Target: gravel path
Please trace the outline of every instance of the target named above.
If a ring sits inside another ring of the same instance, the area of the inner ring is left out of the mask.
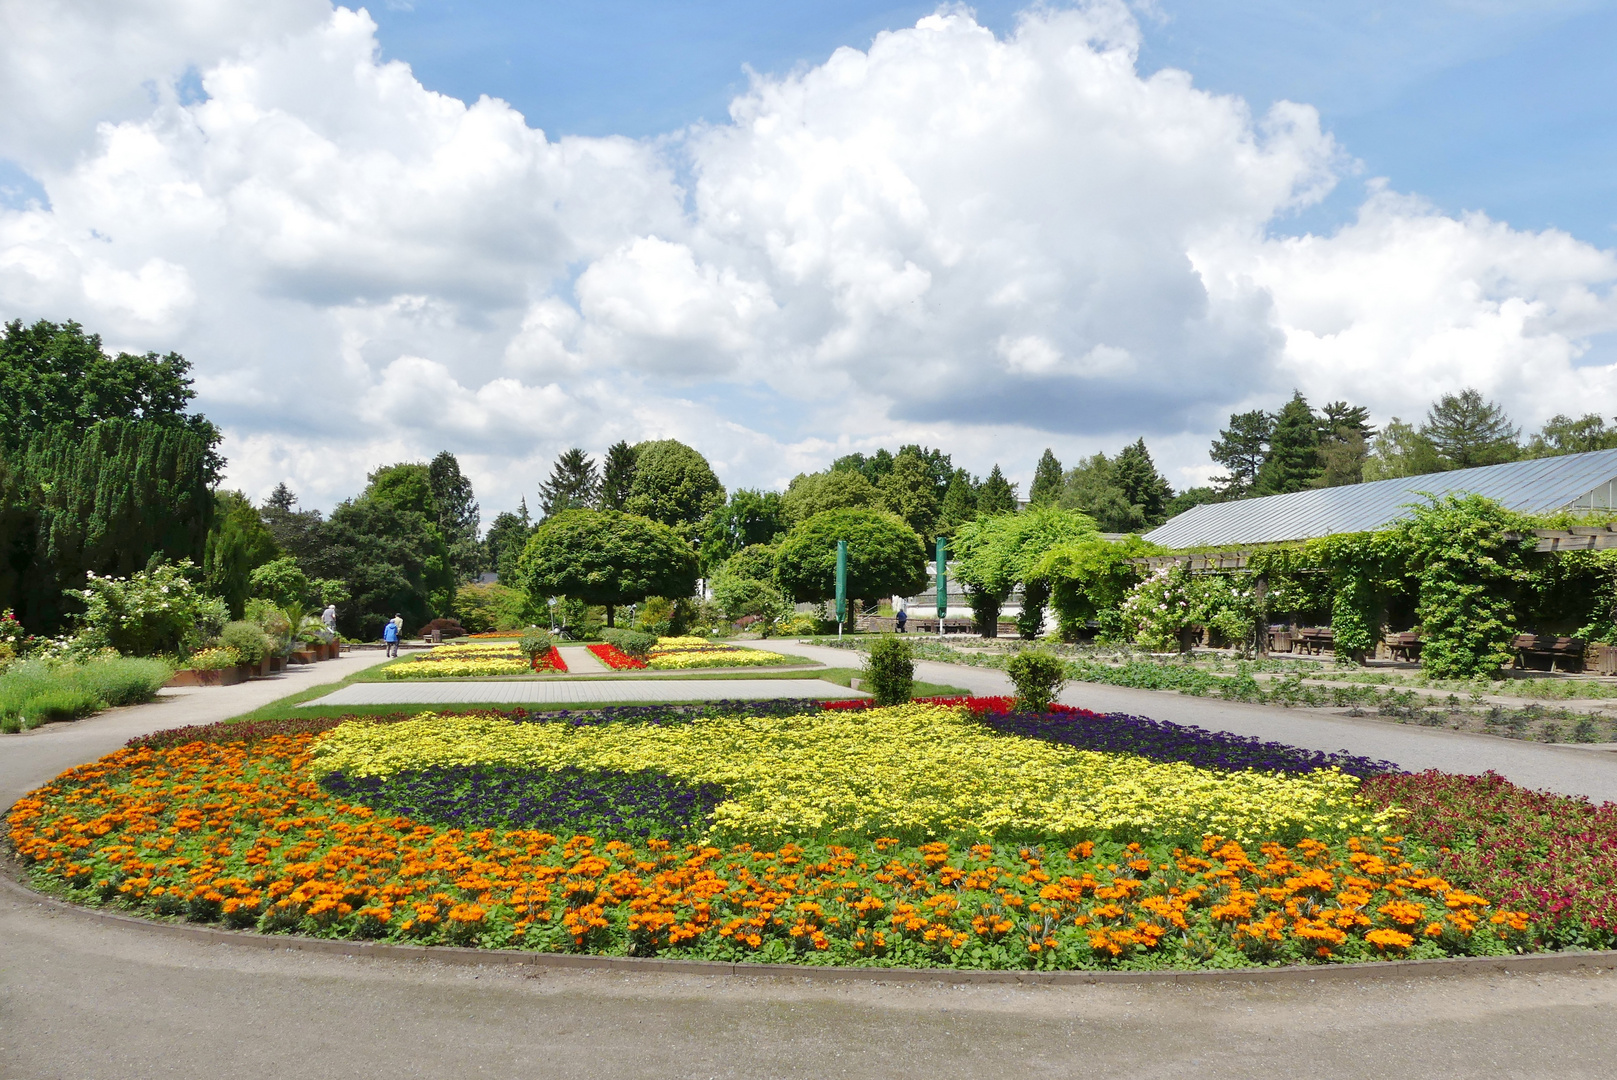
[[[1413,771],[1435,768],[1453,772],[1480,773],[1491,769],[1519,784],[1606,801],[1617,801],[1617,754],[1608,750],[1546,744],[1347,716],[1337,710],[1281,708],[1089,683],[1075,683],[1062,692],[1061,701],[1100,712],[1121,712],[1260,738],[1327,752],[1341,751],[1389,761]],[[1014,692],[1008,676],[996,669],[922,661],[915,664],[918,679],[961,687],[979,694],[999,695]],[[855,652],[794,643],[792,653],[840,666],[857,666]]]
[[[432,705],[482,703],[515,704],[550,704],[677,701],[860,698],[870,695],[821,680],[793,679],[743,679],[725,680],[643,679],[595,679],[584,681],[520,681],[356,683],[318,699],[305,702],[303,706],[341,706],[409,704]]]
[[[599,659],[584,646],[557,646],[558,650],[570,674],[586,674],[610,672],[611,668]]]

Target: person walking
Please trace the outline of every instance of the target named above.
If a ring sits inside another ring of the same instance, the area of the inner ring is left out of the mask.
[[[388,657],[398,657],[399,630],[397,619],[384,623],[382,636],[385,646],[385,652]]]
[[[337,610],[334,604],[329,604],[322,613],[320,618],[323,626],[330,634],[335,634],[336,630],[337,614]]]
[[[900,598],[895,598],[895,614],[897,633],[905,633],[907,620],[907,603]]]

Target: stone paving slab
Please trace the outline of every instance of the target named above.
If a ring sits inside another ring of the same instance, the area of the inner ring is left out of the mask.
[[[414,704],[424,705],[486,703],[513,704],[546,704],[648,701],[763,700],[781,698],[824,699],[866,698],[870,695],[821,680],[789,679],[686,680],[624,679],[595,679],[575,681],[354,683],[319,699],[303,702],[301,707]]]
[[[593,654],[584,646],[558,646],[557,649],[571,674],[609,673],[612,669]]]

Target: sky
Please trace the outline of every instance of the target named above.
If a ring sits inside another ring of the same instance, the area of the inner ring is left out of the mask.
[[[346,9],[321,0],[134,0],[120,5],[0,0],[0,319],[77,319],[115,348],[183,352],[195,365],[200,408],[227,431],[228,483],[259,499],[281,480],[323,510],[356,492],[376,465],[455,451],[490,517],[528,498],[564,448],[674,436],[702,450],[727,485],[775,487],[844,453],[912,442],[942,447],[979,475],[996,463],[1025,484],[1044,446],[1066,463],[1143,438],[1176,488],[1206,480],[1208,443],[1232,412],[1277,407],[1294,390],[1416,420],[1437,395],[1475,385],[1530,430],[1553,414],[1604,410],[1617,377],[1617,3],[1494,0],[1388,3],[1239,0],[950,5],[855,3],[401,3]]]

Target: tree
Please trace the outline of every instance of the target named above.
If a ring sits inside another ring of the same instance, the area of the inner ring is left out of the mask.
[[[405,618],[407,631],[451,610],[455,580],[436,517],[402,507],[398,502],[366,496],[339,504],[321,528],[322,546],[298,562],[310,577],[341,580],[352,599],[339,608],[339,627],[346,637],[376,638],[384,622],[398,613]]]
[[[1131,502],[1119,483],[1114,462],[1103,453],[1098,453],[1084,460],[1067,473],[1059,507],[1084,513],[1093,519],[1103,531],[1118,533],[1132,533],[1143,529],[1147,523],[1144,508]]]
[[[835,598],[837,540],[848,541],[847,591],[850,597],[868,601],[891,595],[911,595],[925,586],[928,580],[926,553],[919,535],[894,514],[866,509],[826,510],[794,526],[778,547],[776,578],[783,592],[798,602],[824,602]]]
[[[542,616],[524,591],[496,583],[465,583],[458,588],[455,595],[454,610],[462,626],[470,633],[516,630],[537,623]]]
[[[626,441],[620,440],[608,449],[603,467],[599,501],[602,509],[623,510],[632,492],[634,475],[636,467],[636,456],[633,449]]]
[[[1045,553],[1058,545],[1099,538],[1093,520],[1081,513],[1056,507],[1033,507],[1014,515],[984,516],[958,530],[955,540],[955,575],[971,596],[980,634],[986,638],[996,637],[999,609],[1019,584],[1024,590],[1023,618],[1019,619],[1019,631],[1025,639],[1037,636],[1049,596],[1050,582],[1036,570]]]
[[[1143,438],[1119,452],[1114,464],[1114,474],[1117,485],[1130,505],[1138,507],[1146,525],[1157,525],[1166,519],[1166,506],[1173,496],[1172,486],[1157,471]]]
[[[1227,469],[1227,474],[1213,481],[1222,499],[1241,499],[1252,493],[1268,453],[1275,420],[1263,410],[1254,410],[1244,413],[1231,415],[1228,426],[1211,445],[1211,460]]]
[[[1144,572],[1132,559],[1159,553],[1165,549],[1132,535],[1119,542],[1105,541],[1097,536],[1068,541],[1055,545],[1041,555],[1034,567],[1034,574],[1050,583],[1051,605],[1057,614],[1061,635],[1071,642],[1092,622],[1104,640],[1114,640],[1123,636],[1121,606],[1129,591],[1142,579]]]
[[[1590,413],[1576,420],[1560,413],[1545,422],[1541,431],[1533,435],[1523,455],[1530,458],[1539,458],[1617,448],[1617,426],[1607,426],[1604,418],[1598,414]]]
[[[400,511],[421,515],[436,527],[441,516],[432,488],[429,466],[419,463],[398,463],[379,468],[368,476],[368,485],[362,497],[391,505]]]
[[[534,527],[524,497],[517,513],[503,512],[494,519],[484,539],[484,564],[492,568],[498,576],[499,580],[508,584],[516,580],[517,563]]]
[[[1365,482],[1422,475],[1443,471],[1445,466],[1436,449],[1427,437],[1412,426],[1394,416],[1376,437],[1363,469]]]
[[[774,582],[776,578],[776,571],[778,559],[778,545],[755,544],[748,546],[733,554],[723,565],[723,571],[733,576],[755,580]]]
[[[1029,492],[1029,501],[1031,505],[1042,505],[1058,502],[1064,490],[1064,476],[1061,464],[1050,448],[1046,448],[1038,463]]]
[[[281,555],[274,537],[248,498],[240,491],[216,491],[214,495],[215,509],[205,544],[202,565],[205,586],[209,592],[223,599],[229,608],[232,618],[240,619],[250,591],[250,575],[254,569],[272,561]]]
[[[923,537],[931,537],[939,506],[939,493],[934,477],[916,448],[907,448],[895,457],[889,473],[882,479],[878,488],[885,508],[905,520],[908,525]]]
[[[1349,406],[1344,400],[1326,404],[1321,410],[1318,455],[1318,474],[1312,483],[1313,487],[1333,487],[1361,483],[1364,478],[1364,468],[1368,455],[1369,442],[1377,433],[1369,423],[1369,411],[1363,406]]]
[[[881,505],[881,494],[860,472],[848,469],[834,469],[828,472],[809,474],[800,474],[792,480],[783,496],[783,507],[792,523],[799,523],[826,511],[836,509],[876,508]]]
[[[1517,459],[1522,451],[1517,441],[1518,431],[1498,404],[1484,400],[1477,390],[1468,388],[1457,394],[1444,395],[1430,409],[1420,432],[1435,449],[1446,468],[1457,469],[1497,464]]]
[[[1294,391],[1293,397],[1275,415],[1269,442],[1269,450],[1258,473],[1252,494],[1267,495],[1300,491],[1312,486],[1320,471],[1319,460],[1320,420],[1300,392]]]
[[[997,514],[1012,513],[1017,509],[1017,485],[1007,482],[997,462],[978,490],[977,507],[979,514],[993,515]]]
[[[249,586],[252,597],[271,601],[279,608],[302,607],[309,602],[311,594],[311,583],[295,559],[289,556],[283,556],[256,567],[250,575]]]
[[[100,335],[86,335],[81,325],[71,321],[57,325],[42,319],[26,329],[19,319],[6,324],[0,335],[0,447],[16,452],[31,435],[60,428],[82,433],[107,420],[135,421],[189,432],[204,445],[204,482],[208,487],[216,484],[225,462],[216,452],[222,433],[203,416],[185,411],[195,397],[188,360],[176,353],[108,356],[102,349]]]
[[[303,559],[309,558],[323,547],[324,541],[322,534],[323,518],[318,510],[297,511],[298,498],[283,481],[278,484],[259,511],[261,519],[274,539],[277,548],[282,552]]]
[[[762,492],[751,489],[739,489],[731,494],[728,504],[713,513],[704,525],[701,556],[705,569],[711,569],[726,561],[736,552],[751,545],[771,544],[784,535],[790,524],[782,496],[776,492]]]
[[[950,536],[961,525],[974,519],[977,513],[977,483],[965,469],[955,469],[951,476],[941,503],[935,529],[939,535]]]
[[[697,574],[696,556],[688,543],[671,527],[638,515],[608,510],[572,509],[549,518],[537,528],[525,547],[519,567],[525,588],[537,606],[558,595],[606,607],[608,626],[614,625],[616,606],[656,595],[673,599],[689,596],[694,591]]]
[[[667,525],[693,543],[700,537],[701,524],[708,515],[725,504],[727,493],[705,458],[694,449],[676,440],[669,439],[639,443],[635,448],[636,466],[630,495],[625,505],[625,511]]]
[[[548,518],[570,509],[593,508],[598,502],[600,483],[595,464],[582,449],[577,447],[566,450],[556,461],[548,481],[540,485],[539,491],[543,516]]]
[[[1197,506],[1215,503],[1222,501],[1217,491],[1208,485],[1189,488],[1175,496],[1169,503],[1166,510],[1166,516],[1168,520]]]
[[[438,523],[449,548],[451,565],[460,581],[470,581],[476,577],[482,566],[482,552],[478,542],[480,508],[475,500],[471,481],[462,474],[456,456],[448,451],[441,451],[428,466],[429,483],[438,511]]]

